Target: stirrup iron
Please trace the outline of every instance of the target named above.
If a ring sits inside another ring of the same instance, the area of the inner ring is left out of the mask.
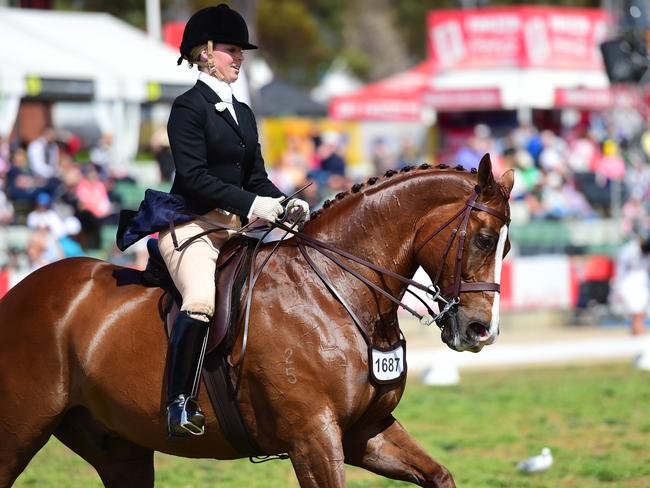
[[[177,437],[189,434],[199,436],[204,434],[205,430],[205,418],[203,413],[200,408],[196,399],[191,397],[180,396],[167,406],[168,427],[168,432],[170,436]],[[178,410],[174,413],[180,416],[176,425],[172,426],[172,410]],[[183,430],[180,433],[178,427]]]

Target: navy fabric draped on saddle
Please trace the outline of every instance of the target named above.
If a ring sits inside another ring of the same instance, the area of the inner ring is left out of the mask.
[[[129,210],[121,210],[116,239],[118,248],[123,251],[139,240],[149,235],[169,227],[171,221],[176,225],[191,221],[196,217],[187,207],[186,203],[182,196],[152,189],[146,189],[144,198],[137,211]]]

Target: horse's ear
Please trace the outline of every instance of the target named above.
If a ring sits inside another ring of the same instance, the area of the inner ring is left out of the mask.
[[[514,185],[514,170],[510,169],[502,174],[498,181],[499,185],[503,188],[509,198],[511,192]]]
[[[481,190],[485,194],[489,193],[494,190],[495,185],[495,181],[492,172],[492,165],[488,152],[481,158],[478,169],[478,183]]]

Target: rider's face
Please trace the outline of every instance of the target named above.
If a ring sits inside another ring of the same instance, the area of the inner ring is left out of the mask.
[[[238,79],[240,69],[244,59],[244,56],[241,47],[230,44],[216,43],[213,48],[213,61],[216,68],[223,77],[223,82],[232,83]]]

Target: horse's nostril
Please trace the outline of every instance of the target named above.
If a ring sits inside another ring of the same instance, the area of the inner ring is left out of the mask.
[[[477,322],[474,322],[469,324],[468,328],[472,335],[474,335],[477,340],[482,341],[489,339],[490,335],[488,328],[482,324]]]

